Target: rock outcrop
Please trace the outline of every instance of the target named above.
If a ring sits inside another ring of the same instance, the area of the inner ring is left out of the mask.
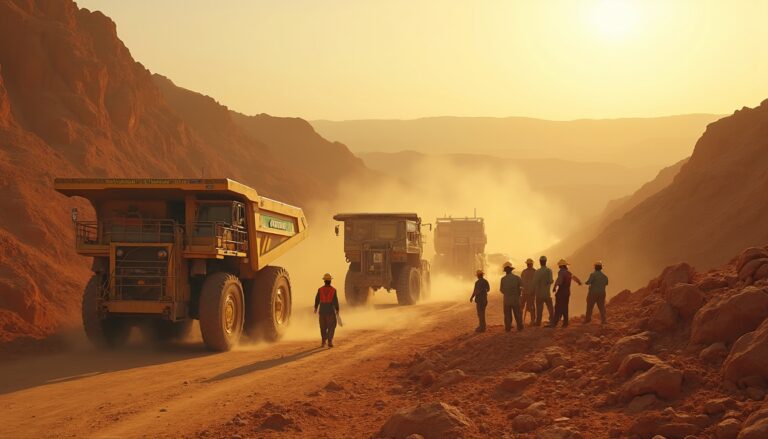
[[[739,291],[708,303],[697,312],[693,320],[691,332],[691,342],[696,343],[734,342],[745,333],[754,330],[763,321],[768,313],[768,290],[752,286],[748,286]]]
[[[743,377],[760,376],[768,383],[768,317],[760,326],[757,330],[745,334],[734,343],[730,353],[726,359],[723,368],[724,378],[736,383]]]
[[[400,439],[405,438],[412,434],[418,434],[427,439],[435,439],[455,437],[463,437],[462,432],[467,429],[475,429],[474,423],[456,407],[440,402],[422,404],[399,411],[390,417],[382,427],[380,433],[383,437]]]
[[[680,395],[682,390],[683,372],[665,364],[656,364],[650,369],[635,376],[624,384],[621,394],[623,399],[627,401],[637,396],[651,393],[665,399],[673,399]]]

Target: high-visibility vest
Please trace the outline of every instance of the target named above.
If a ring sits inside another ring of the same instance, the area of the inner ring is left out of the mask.
[[[328,304],[333,303],[333,299],[336,292],[336,288],[329,286],[323,286],[318,290],[320,303],[324,303]]]

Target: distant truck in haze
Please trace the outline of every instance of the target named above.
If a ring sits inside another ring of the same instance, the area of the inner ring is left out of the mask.
[[[479,269],[485,270],[486,266],[485,249],[487,238],[485,231],[484,219],[477,217],[454,218],[450,217],[436,219],[434,237],[435,256],[433,262],[435,272],[457,276],[466,277],[474,276],[475,271]]]
[[[383,287],[388,291],[395,290],[399,305],[411,305],[427,297],[431,288],[430,265],[423,257],[425,240],[422,230],[423,224],[416,213],[349,213],[334,215],[334,219],[344,223],[344,251],[349,266],[345,279],[345,299],[350,306],[359,306],[368,303],[374,291]],[[335,233],[339,235],[338,225]]]
[[[210,350],[227,351],[237,344],[243,331],[251,337],[274,341],[283,334],[291,316],[292,296],[289,273],[281,267],[269,265],[305,238],[307,225],[302,209],[260,196],[254,189],[229,179],[55,179],[54,188],[64,195],[82,197],[90,201],[96,212],[96,220],[80,221],[74,208],[72,214],[76,235],[76,250],[80,255],[92,257],[92,277],[83,291],[82,318],[87,337],[98,347],[115,347],[126,343],[132,326],[139,326],[161,340],[180,338],[189,333],[193,319],[198,319],[204,343]]]

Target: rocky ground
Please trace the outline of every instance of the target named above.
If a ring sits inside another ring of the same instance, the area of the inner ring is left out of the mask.
[[[390,438],[495,437],[544,438],[768,438],[768,404],[764,404],[768,364],[768,252],[765,248],[750,248],[723,268],[699,274],[686,263],[670,267],[638,292],[622,291],[608,305],[609,324],[583,324],[578,316],[567,329],[526,328],[523,332],[505,333],[500,325],[492,325],[484,335],[466,331],[423,350],[393,352],[392,361],[371,377],[353,373],[329,382],[325,387],[280,404],[269,402],[246,407],[235,417],[197,433],[199,437],[290,437],[301,433],[309,437],[385,437]],[[471,327],[471,315],[465,313],[460,323]],[[500,321],[492,303],[493,318]],[[444,325],[459,324],[456,318]]]

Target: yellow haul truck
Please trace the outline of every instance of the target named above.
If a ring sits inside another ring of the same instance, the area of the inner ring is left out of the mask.
[[[90,201],[96,212],[96,221],[78,221],[75,208],[72,213],[76,231],[76,249],[80,255],[93,257],[93,275],[83,293],[82,316],[86,335],[96,346],[113,347],[125,343],[134,324],[149,329],[161,340],[178,339],[190,331],[192,319],[199,319],[203,340],[209,349],[223,351],[231,349],[238,341],[243,331],[253,338],[276,340],[284,332],[291,314],[291,288],[289,276],[284,268],[268,265],[305,238],[307,225],[303,211],[299,208],[260,196],[254,189],[229,179],[55,179],[55,189],[64,195],[84,197]]]

